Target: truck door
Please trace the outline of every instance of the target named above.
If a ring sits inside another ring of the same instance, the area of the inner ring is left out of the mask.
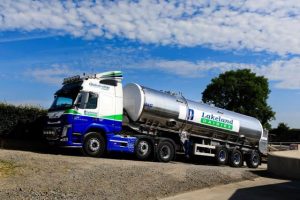
[[[98,119],[99,101],[99,95],[95,93],[91,92],[81,92],[77,98],[76,103],[77,104],[78,104],[77,110],[78,114],[74,115],[73,131],[73,135],[74,139],[77,134],[85,134],[85,132],[92,123],[97,123]]]

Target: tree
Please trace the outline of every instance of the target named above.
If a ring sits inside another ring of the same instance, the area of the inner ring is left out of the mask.
[[[270,92],[268,84],[268,80],[262,76],[258,76],[254,73],[253,73],[248,69],[241,69],[236,71],[232,70],[221,74],[217,78],[213,78],[210,84],[206,88],[202,94],[202,101],[206,103],[212,104],[218,107],[254,117],[258,119],[262,123],[265,128],[270,129],[271,127],[268,121],[275,119],[275,112],[273,112],[271,107],[267,104],[267,100]]]
[[[286,123],[280,122],[277,127],[277,130],[285,133],[289,131],[291,129],[289,127]]]
[[[282,142],[292,141],[293,140],[288,140],[291,138],[292,134],[290,133],[290,129],[288,125],[286,123],[280,122],[277,127],[277,128],[270,130],[269,135],[271,135],[273,141]]]

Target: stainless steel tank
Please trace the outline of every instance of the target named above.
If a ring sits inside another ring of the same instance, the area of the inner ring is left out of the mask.
[[[244,115],[219,108],[210,106],[204,103],[200,103],[185,99],[184,96],[174,95],[144,87],[137,84],[130,83],[125,86],[123,91],[124,103],[124,108],[132,121],[140,123],[144,123],[163,128],[171,129],[177,131],[187,131],[189,134],[217,138],[217,139],[234,141],[239,138],[243,137],[248,144],[257,145],[261,137],[263,130],[261,123],[255,118]]]

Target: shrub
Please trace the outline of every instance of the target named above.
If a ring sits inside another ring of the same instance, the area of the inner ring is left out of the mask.
[[[22,139],[42,139],[42,131],[44,123],[46,118],[47,110],[40,107],[34,106],[17,106],[4,103],[0,103],[0,136],[4,136]]]

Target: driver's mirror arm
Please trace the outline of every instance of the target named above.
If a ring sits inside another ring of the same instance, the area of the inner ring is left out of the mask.
[[[80,107],[80,103],[75,103],[73,106],[74,109],[78,109]]]

